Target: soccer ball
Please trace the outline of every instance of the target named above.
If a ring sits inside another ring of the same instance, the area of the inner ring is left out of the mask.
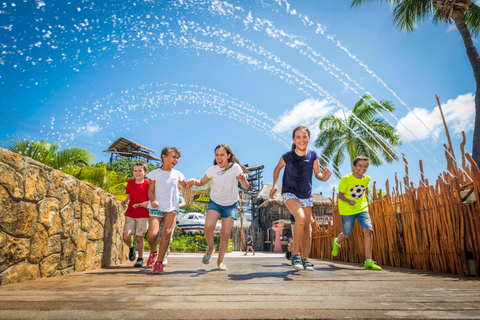
[[[350,189],[350,195],[351,195],[353,199],[360,199],[364,193],[366,188],[362,185],[356,185],[356,186]]]

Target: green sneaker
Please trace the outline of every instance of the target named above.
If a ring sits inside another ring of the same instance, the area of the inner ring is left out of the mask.
[[[336,243],[336,240],[339,238],[335,238],[333,241],[332,250],[332,256],[334,256],[334,257],[338,255],[338,251],[341,246]]]
[[[382,268],[376,264],[376,262],[372,260],[369,260],[365,261],[364,265],[365,269],[374,270],[382,270]]]

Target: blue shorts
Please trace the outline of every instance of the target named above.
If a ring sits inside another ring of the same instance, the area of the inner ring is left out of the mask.
[[[302,207],[313,207],[313,196],[311,196],[307,199],[300,199],[295,195],[292,193],[286,192],[288,193],[283,193],[282,196],[284,201],[284,205],[288,200],[293,199],[298,199]]]
[[[358,220],[362,230],[367,229],[373,230],[370,217],[368,211],[365,211],[360,213],[351,215],[341,215],[342,219],[342,227],[343,233],[345,236],[349,236],[353,233],[353,229],[355,224],[355,219]]]
[[[207,211],[209,210],[213,210],[219,213],[220,214],[220,218],[228,218],[233,217],[231,218],[237,219],[237,202],[231,205],[227,206],[222,206],[216,203],[210,199],[209,203],[208,204]]]

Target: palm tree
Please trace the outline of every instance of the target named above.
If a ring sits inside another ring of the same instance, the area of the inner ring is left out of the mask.
[[[67,148],[60,150],[60,145],[56,142],[50,143],[44,140],[35,141],[24,139],[14,138],[9,138],[7,148],[11,151],[33,159],[55,169],[60,170],[75,166],[88,166],[90,162],[95,159],[94,155],[85,149],[84,148],[74,147]]]
[[[386,2],[395,5],[393,16],[393,20],[398,30],[403,31],[412,32],[417,24],[427,18],[432,17],[434,23],[442,22],[449,23],[453,20],[462,37],[468,58],[471,64],[476,83],[475,106],[475,119],[472,152],[472,157],[480,168],[480,57],[472,41],[472,34],[475,39],[480,31],[480,7],[475,4],[470,0],[383,0]],[[352,0],[352,6],[358,6],[375,1],[384,2],[381,0]]]
[[[319,124],[320,132],[314,144],[318,148],[323,148],[323,153],[324,157],[319,160],[322,166],[326,165],[327,159],[333,158],[333,162],[337,167],[341,167],[347,152],[351,163],[358,156],[362,155],[370,158],[373,165],[378,166],[383,163],[378,155],[381,154],[388,163],[399,158],[394,151],[394,148],[403,144],[397,132],[396,128],[391,125],[383,118],[376,118],[375,115],[386,110],[391,112],[395,110],[392,102],[383,100],[379,101],[375,101],[370,95],[366,94],[354,106],[352,115],[348,116],[344,114],[343,119],[331,115],[322,119]],[[374,138],[373,130],[385,140]],[[358,119],[367,125],[371,130],[367,129]],[[336,176],[340,177],[339,173],[335,172]]]

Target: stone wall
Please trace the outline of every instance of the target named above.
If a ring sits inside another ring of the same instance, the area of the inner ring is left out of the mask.
[[[45,277],[61,275],[115,265],[127,260],[128,248],[123,244],[122,233],[124,217],[122,207],[115,197],[88,183],[80,181],[68,175],[23,156],[0,148],[0,284],[5,284]]]

